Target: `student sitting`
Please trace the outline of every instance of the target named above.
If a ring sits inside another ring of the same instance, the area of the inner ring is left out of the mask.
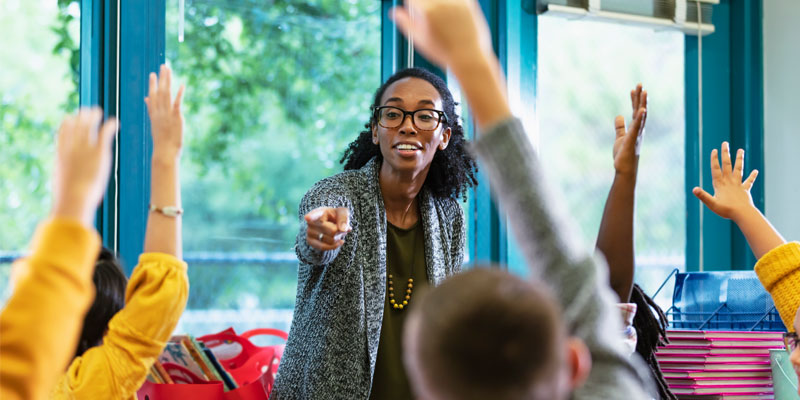
[[[409,376],[418,396],[427,399],[471,398],[516,399],[641,399],[650,398],[645,389],[650,379],[638,374],[638,367],[625,352],[620,333],[621,325],[605,267],[571,244],[542,186],[541,167],[520,122],[512,117],[506,98],[499,64],[493,53],[489,32],[476,1],[469,0],[409,0],[394,12],[395,20],[402,31],[413,37],[418,50],[428,58],[454,73],[471,106],[480,134],[474,149],[490,179],[500,204],[510,214],[508,221],[535,276],[553,288],[551,293],[534,284],[524,284],[506,272],[474,269],[432,290],[410,315],[404,338],[408,350],[404,356]],[[637,132],[645,114],[639,112],[630,129]]]
[[[162,351],[186,305],[188,294],[187,266],[181,259],[181,202],[178,169],[183,137],[183,119],[180,109],[183,86],[173,101],[170,94],[171,70],[163,64],[159,76],[151,73],[149,92],[146,102],[151,121],[153,144],[151,183],[151,202],[144,242],[144,250],[126,288],[115,260],[111,254],[104,253],[98,261],[95,275],[98,297],[84,321],[84,327],[77,355],[59,382],[51,398],[56,399],[134,399],[151,367]],[[121,310],[113,310],[123,305],[118,303],[124,289],[125,303]]]
[[[72,357],[81,327],[81,320],[92,302],[92,273],[100,246],[100,239],[93,227],[93,218],[106,188],[111,166],[111,144],[117,125],[113,119],[100,126],[103,111],[82,109],[76,116],[66,117],[59,128],[56,150],[56,162],[53,178],[53,203],[49,219],[39,226],[30,246],[30,256],[15,263],[16,285],[0,316],[0,398],[7,400],[37,400],[46,398]]]
[[[731,166],[730,145],[723,141],[721,149],[722,167],[716,148],[711,153],[711,169],[714,192],[713,196],[699,187],[694,187],[693,192],[708,208],[721,217],[734,221],[744,235],[754,255],[759,259],[754,269],[762,284],[771,296],[783,322],[790,332],[787,336],[787,347],[791,352],[790,360],[800,378],[800,352],[797,345],[797,332],[800,328],[800,259],[800,242],[787,242],[753,203],[750,191],[758,174],[758,170],[753,170],[743,182],[744,150],[738,149],[735,162]]]

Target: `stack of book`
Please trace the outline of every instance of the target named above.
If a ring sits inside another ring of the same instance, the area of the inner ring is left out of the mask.
[[[148,380],[154,383],[175,383],[173,379],[177,374],[183,382],[193,382],[198,380],[209,381],[222,381],[226,392],[239,387],[234,379],[222,366],[212,351],[206,347],[204,343],[198,341],[189,335],[176,335],[171,337],[160,357],[149,371]],[[171,377],[164,367],[166,363],[174,364],[184,368],[180,371],[170,370],[173,376]]]
[[[771,375],[769,349],[780,349],[784,346],[781,332],[695,331],[670,330],[666,332],[670,343],[666,346],[660,347],[656,354],[659,364],[672,392],[683,400],[700,400],[773,399],[773,385]]]

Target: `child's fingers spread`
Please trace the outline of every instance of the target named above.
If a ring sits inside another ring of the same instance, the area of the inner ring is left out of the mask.
[[[170,67],[165,65],[164,64],[165,70],[165,74],[166,78],[165,87],[168,94],[171,90],[172,72],[172,71]]]
[[[156,94],[157,90],[157,76],[155,72],[151,72],[149,75],[149,97],[153,97]]]
[[[750,190],[752,187],[758,175],[758,170],[753,170],[748,177],[743,183],[745,190]]]
[[[615,129],[616,137],[619,138],[624,136],[626,132],[625,125],[625,120],[623,116],[619,115],[615,118],[614,124],[615,122]]]
[[[712,180],[716,181],[722,178],[722,173],[720,165],[718,156],[717,149],[713,149],[711,153],[711,168]]]
[[[75,116],[69,115],[64,117],[60,126],[57,137],[57,145],[59,149],[64,150],[67,145],[72,142],[75,130],[76,121]]]
[[[394,7],[391,12],[390,17],[395,23],[399,30],[407,37],[415,32],[415,28],[408,12],[405,8],[401,7]]]
[[[728,142],[723,142],[722,149],[722,156],[721,154],[722,162],[722,172],[723,176],[727,176],[731,173],[732,169],[730,154],[730,146]]]
[[[99,137],[99,142],[102,150],[108,148],[110,144],[118,129],[118,120],[112,117],[104,123],[100,130]]]
[[[185,86],[183,83],[179,88],[177,93],[173,104],[173,108],[176,113],[180,113],[181,104],[183,96],[185,90]]]
[[[736,159],[734,165],[733,172],[735,177],[739,180],[741,180],[743,175],[744,154],[744,150],[740,149],[737,152]]]
[[[714,200],[712,195],[711,195],[700,187],[695,187],[692,191],[692,192],[700,201],[704,203],[707,207],[712,208],[713,202]]]

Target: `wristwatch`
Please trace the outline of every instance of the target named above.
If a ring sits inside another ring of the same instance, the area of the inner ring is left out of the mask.
[[[149,210],[152,211],[157,212],[163,215],[170,217],[177,217],[183,213],[183,209],[179,207],[175,206],[170,206],[158,207],[154,204],[150,204]]]

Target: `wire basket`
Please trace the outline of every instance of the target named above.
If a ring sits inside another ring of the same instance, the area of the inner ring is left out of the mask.
[[[666,312],[671,329],[704,330],[761,331],[782,331],[786,330],[770,296],[763,288],[754,271],[677,272],[677,269],[665,280],[665,284],[674,274],[675,282],[672,300],[672,305]]]

